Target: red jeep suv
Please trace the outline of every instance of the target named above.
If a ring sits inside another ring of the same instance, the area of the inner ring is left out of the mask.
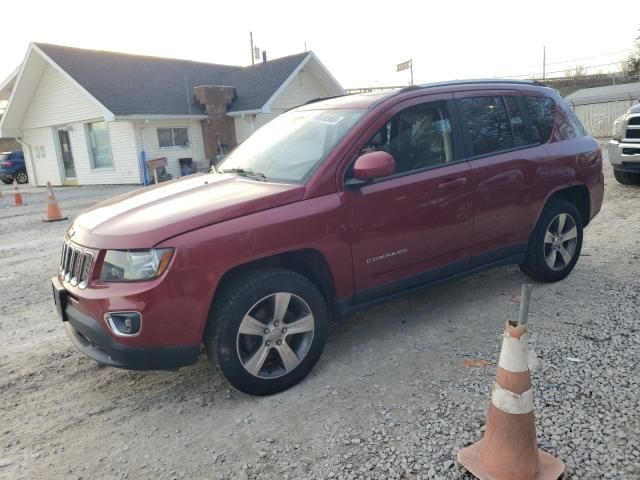
[[[251,136],[208,174],[194,175],[113,198],[78,216],[66,233],[59,272],[52,280],[56,306],[72,342],[84,353],[103,364],[132,369],[169,369],[195,363],[202,345],[232,385],[245,392],[260,395],[281,391],[301,380],[312,369],[325,344],[328,320],[343,318],[357,310],[414,288],[513,263],[533,279],[549,283],[564,278],[574,268],[581,250],[584,228],[599,211],[603,198],[602,156],[598,143],[589,136],[556,91],[531,82],[489,80],[452,82],[411,87],[397,91],[336,97],[314,101],[284,113]]]

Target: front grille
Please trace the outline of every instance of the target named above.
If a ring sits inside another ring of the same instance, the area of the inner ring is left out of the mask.
[[[78,286],[82,289],[86,288],[88,281],[93,260],[93,256],[90,252],[86,252],[68,241],[63,244],[59,271],[62,278],[73,286]]]
[[[630,128],[626,130],[626,138],[631,139],[640,139],[640,129],[636,128]]]
[[[628,124],[629,125],[640,125],[640,116],[636,116],[629,119]]]

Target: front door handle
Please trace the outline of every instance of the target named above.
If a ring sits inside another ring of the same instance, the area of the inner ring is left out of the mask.
[[[462,177],[456,179],[448,180],[438,185],[439,190],[440,189],[446,189],[464,185],[468,182],[466,177]]]

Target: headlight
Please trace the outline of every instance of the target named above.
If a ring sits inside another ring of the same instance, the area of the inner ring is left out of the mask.
[[[172,257],[174,249],[169,248],[161,249],[137,250],[108,250],[105,255],[101,271],[101,280],[106,281],[132,281],[147,280],[155,278],[161,275],[166,269]]]
[[[624,122],[626,115],[626,114],[622,116],[617,118],[614,122],[613,127],[612,138],[615,140],[621,140],[622,133]]]

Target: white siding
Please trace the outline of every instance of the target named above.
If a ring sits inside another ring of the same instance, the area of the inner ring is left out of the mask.
[[[47,66],[43,73],[39,84],[34,94],[22,124],[22,129],[29,129],[46,126],[58,125],[85,120],[102,117],[104,112],[77,87],[51,66]]]
[[[92,121],[102,121],[104,112],[97,104],[90,99],[74,84],[49,64],[44,70],[24,118],[22,126],[24,142],[28,144],[27,155],[31,160],[35,170],[35,180],[39,186],[51,181],[55,186],[64,183],[64,174],[59,152],[56,127],[68,128],[78,185],[139,183],[139,172],[133,125],[129,122],[110,122],[108,126],[112,150],[113,167],[93,169],[88,142],[86,124]],[[38,145],[44,147],[45,157],[35,158],[35,149]]]
[[[281,111],[298,106],[312,99],[322,97],[329,96],[330,92],[320,84],[313,75],[312,75],[303,68],[278,97],[274,102],[272,106],[273,111]]]
[[[276,99],[271,107],[272,114],[260,114],[255,117],[255,130],[264,125],[288,109],[301,105],[312,99],[331,95],[315,78],[303,68]],[[253,131],[251,124],[251,120],[248,115],[247,117],[237,117],[234,119],[237,143],[241,143],[249,137]]]
[[[86,124],[73,124],[73,130],[70,134],[71,143],[78,180],[78,184],[82,185],[95,184],[136,184],[140,183],[139,169],[135,144],[135,138],[133,126],[129,121],[108,122],[108,126],[113,162],[113,166],[93,169]]]
[[[251,120],[249,116],[242,118],[243,117],[238,117],[234,119],[236,135],[236,139],[238,143],[241,143],[253,133],[253,128],[251,124]],[[275,118],[278,114],[261,114],[256,116],[254,122],[256,130],[270,121]]]
[[[24,130],[22,141],[31,147],[24,150],[27,157],[27,162],[33,165],[35,172],[28,172],[29,178],[31,184],[45,185],[48,180],[54,185],[61,185],[63,182],[57,154],[52,127],[43,128]],[[35,147],[40,146],[44,148],[45,157],[35,158]]]
[[[144,147],[147,160],[163,157],[168,159],[167,172],[171,174],[175,178],[180,177],[179,158],[192,158],[194,162],[205,160],[205,155],[200,120],[176,119],[174,120],[151,120],[148,124],[140,123],[135,124],[138,129],[144,128]],[[190,147],[180,147],[162,148],[159,146],[157,128],[182,128],[189,128]]]
[[[77,178],[78,185],[103,184],[135,184],[140,183],[138,160],[135,145],[134,129],[130,122],[109,122],[108,126],[111,144],[113,163],[113,167],[93,168],[91,160],[86,128],[86,123],[69,123],[64,126],[69,129],[70,142]],[[58,158],[59,147],[57,141],[56,131],[54,127],[46,127],[35,129],[23,130],[23,141],[31,147],[26,150],[35,168],[35,179],[38,185],[45,185],[47,181],[51,181],[53,185],[60,185],[64,183],[62,160]],[[35,158],[35,149],[38,145],[44,147],[45,158]],[[33,176],[29,175],[33,184]]]

